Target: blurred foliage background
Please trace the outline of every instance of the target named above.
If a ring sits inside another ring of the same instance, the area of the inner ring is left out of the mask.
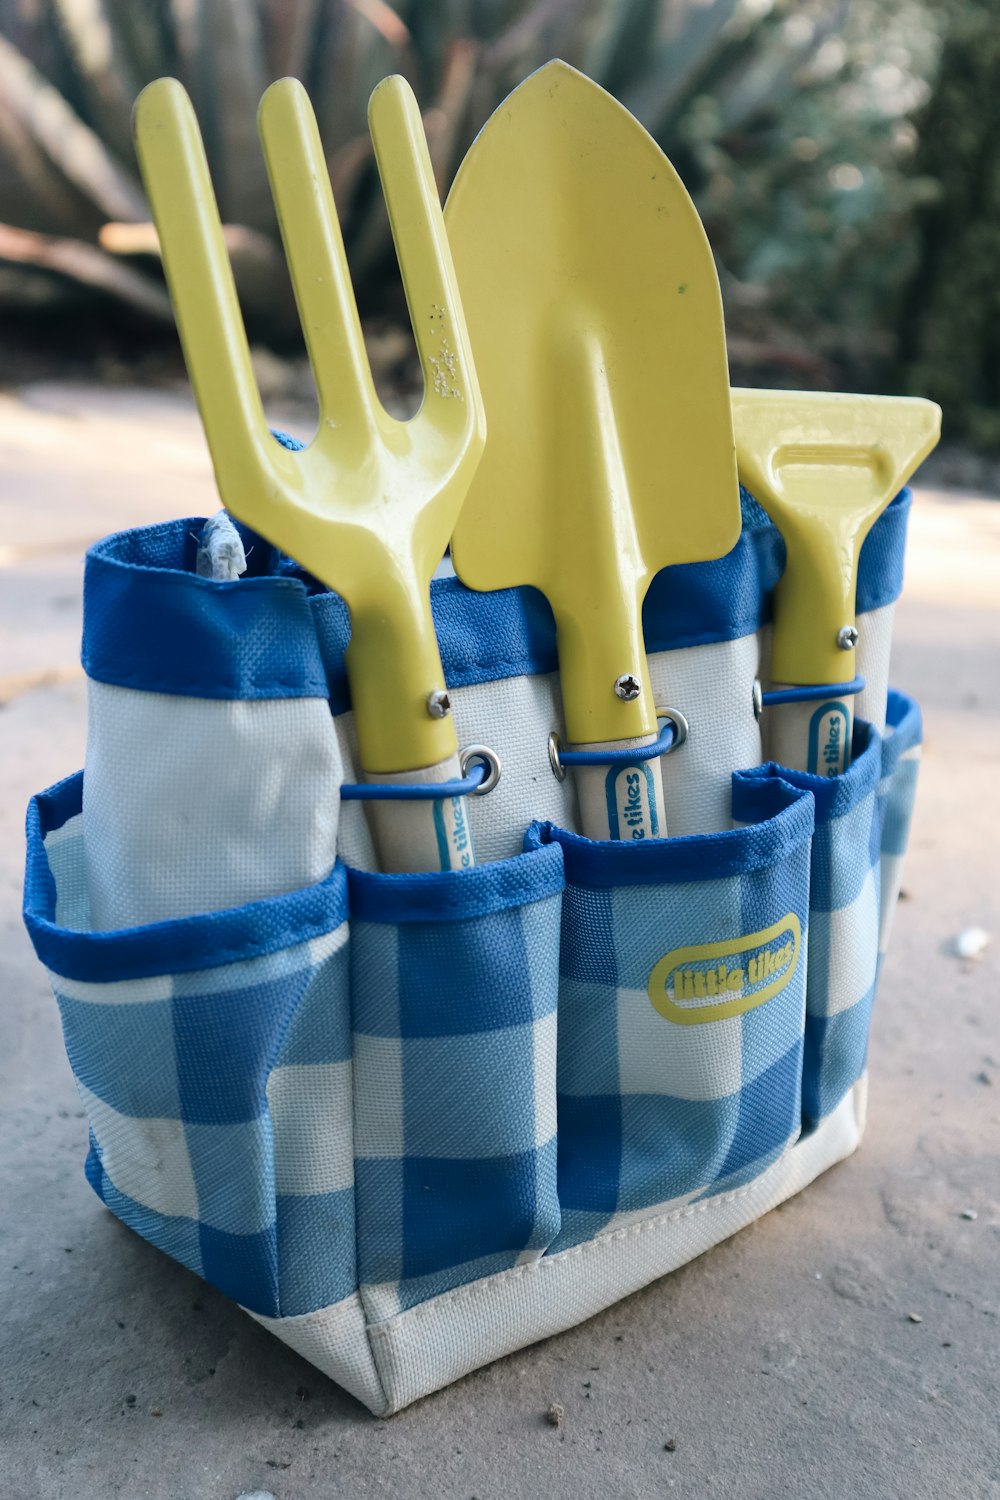
[[[403,72],[420,99],[437,178],[443,194],[476,131],[507,92],[540,63],[559,55],[600,81],[635,113],[670,155],[699,206],[717,257],[726,305],[734,378],[747,383],[921,392],[945,402],[948,433],[1000,448],[1000,341],[995,283],[1000,221],[1000,42],[993,0],[0,0],[0,316],[0,361],[15,345],[80,359],[175,359],[169,310],[130,140],[130,107],[142,84],[166,72],[185,82],[201,121],[245,313],[261,371],[296,368],[299,334],[255,132],[255,106],[268,81],[288,73],[302,78],[314,99],[371,349],[381,377],[407,384],[410,354],[394,258],[364,121],[369,90],[387,72]]]

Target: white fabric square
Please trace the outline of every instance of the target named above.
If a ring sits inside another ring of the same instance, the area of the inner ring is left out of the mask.
[[[205,699],[142,691],[88,680],[89,727],[83,805],[90,915],[94,930],[117,929],[223,909],[306,887],[328,876],[335,859],[341,773],[339,742],[325,698],[235,700]]]
[[[875,981],[878,953],[878,896],[875,873],[870,869],[857,896],[851,904],[830,913],[816,912],[811,913],[811,941],[814,946],[823,940],[828,956],[828,994],[824,1013],[830,1016],[846,1010],[865,998]]]
[[[617,1001],[619,1069],[621,1093],[663,1095],[694,1101],[720,1099],[739,1092],[742,1082],[742,1023],[739,1015],[703,1024],[679,1025],[668,1020],[655,1009],[645,991],[619,989]]]
[[[353,1185],[353,1109],[351,1064],[347,1060],[335,1063],[286,1065],[275,1068],[267,1084],[267,1096],[273,1124],[276,1191],[280,1194],[320,1194],[346,1189]]]
[[[756,634],[737,639],[653,654],[648,657],[650,679],[657,707],[677,707],[690,725],[688,739],[680,750],[661,759],[661,769],[667,825],[670,836],[728,830],[731,824],[731,771],[759,764],[762,758],[760,729],[753,711],[752,684],[759,671],[760,649]]]
[[[534,1087],[535,1109],[535,1147],[543,1146],[555,1137],[557,1130],[556,1090],[556,1064],[557,1054],[556,1041],[558,1016],[555,1010],[534,1022]]]
[[[165,1215],[198,1219],[200,1208],[182,1121],[166,1119],[142,1119],[121,1115],[78,1082],[78,1087],[100,1150],[104,1171],[121,1193],[152,1210]]]
[[[56,993],[68,1000],[98,1005],[129,1005],[162,1002],[171,998],[173,992],[172,977],[168,975],[108,982],[94,982],[71,979],[61,975],[51,974],[51,982]]]
[[[401,1038],[381,1037],[353,1033],[353,1050],[355,1074],[354,1105],[354,1156],[359,1157],[380,1157],[401,1158],[404,1154],[402,1054]]]

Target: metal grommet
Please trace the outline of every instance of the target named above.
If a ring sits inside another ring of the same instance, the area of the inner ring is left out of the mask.
[[[553,773],[557,781],[561,783],[565,781],[568,773],[566,768],[562,765],[560,757],[560,740],[556,730],[549,733],[547,744],[549,761]]]
[[[460,751],[459,758],[463,777],[468,777],[471,766],[478,762],[484,762],[488,768],[487,774],[482,782],[470,795],[475,796],[482,796],[493,790],[500,778],[502,768],[500,758],[492,748],[481,744],[470,744]]]
[[[755,720],[759,722],[761,718],[763,709],[763,692],[761,682],[759,678],[755,678],[753,683],[752,694],[752,701]]]
[[[668,707],[657,707],[655,711],[658,719],[665,719],[673,723],[676,732],[674,741],[670,748],[671,753],[676,750],[687,740],[689,732],[688,722],[683,714],[679,710]]]

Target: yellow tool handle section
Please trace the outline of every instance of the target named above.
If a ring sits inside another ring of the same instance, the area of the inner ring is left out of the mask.
[[[428,705],[429,695],[445,687],[427,591],[415,610],[410,588],[404,585],[397,590],[383,589],[377,601],[368,601],[351,611],[352,634],[345,659],[357,735],[360,762],[366,773],[389,774],[430,767],[453,756],[458,749],[453,717],[432,718]]]
[[[740,478],[780,531],[787,549],[786,567],[775,591],[771,676],[776,683],[809,685],[847,681],[855,677],[855,654],[851,643],[855,621],[857,573],[861,547],[872,525],[937,441],[940,430],[940,408],[923,399],[736,389],[731,393]]]
[[[347,600],[353,637],[347,662],[364,771],[391,775],[438,765],[457,751],[453,721],[429,713],[428,698],[445,685],[430,607],[428,583],[444,551],[485,441],[485,422],[448,244],[417,104],[403,78],[386,79],[373,94],[369,121],[427,390],[421,412],[405,423],[383,410],[374,391],[319,133],[306,93],[294,79],[281,80],[265,94],[258,122],[319,398],[320,426],[309,448],[292,454],[270,436],[259,396],[202,142],[191,103],[176,80],[159,80],[142,93],[135,111],[136,144],[155,219],[182,343],[225,506]]]
[[[857,563],[861,544],[875,516],[862,529],[852,533],[846,528],[838,528],[839,535],[829,537],[829,551],[816,549],[808,535],[797,535],[790,526],[782,526],[787,552],[786,568],[774,594],[771,674],[774,681],[791,685],[808,685],[851,681],[856,674],[854,647],[838,645],[839,631],[855,624]]]
[[[384,79],[372,92],[369,104],[369,124],[426,391],[420,414],[455,445],[468,445],[466,486],[477,468],[486,439],[486,423],[456,274],[419,109],[411,89],[400,76]]]
[[[222,501],[253,526],[267,495],[262,495],[262,470],[282,464],[281,454],[268,431],[252,367],[235,286],[201,138],[191,102],[178,80],[164,77],[150,84],[140,95],[133,110],[136,148],[160,242],[162,259],[188,369],[205,429]]]
[[[556,614],[560,681],[568,743],[579,746],[635,739],[657,732],[657,721],[641,629],[641,595],[625,608],[618,579],[611,578],[607,590],[584,590],[576,601],[561,599]],[[633,682],[639,689],[638,696],[623,696],[633,691]],[[618,682],[622,683],[622,694],[615,690]]]

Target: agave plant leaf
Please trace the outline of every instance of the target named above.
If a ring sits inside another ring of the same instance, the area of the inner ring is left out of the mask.
[[[724,45],[726,30],[741,9],[741,0],[708,0],[707,4],[685,6],[678,31],[661,42],[648,70],[636,85],[622,88],[621,100],[646,126],[656,139],[662,140],[675,113],[691,95],[714,57]]]
[[[121,31],[114,26],[104,0],[53,0],[55,10],[84,86],[93,124],[107,144],[123,159],[130,159],[130,122],[132,102],[139,88],[121,44]]]
[[[260,12],[256,0],[214,0],[200,7],[199,61],[204,71],[200,97],[211,96],[210,106],[203,110],[203,128],[212,164],[215,187],[224,218],[260,228],[273,226],[275,218],[256,132],[256,109],[270,78],[266,62]]]
[[[439,194],[444,195],[457,167],[460,153],[460,142],[466,132],[468,110],[481,43],[471,38],[459,38],[450,44],[440,85],[433,106],[424,117],[425,130]]]
[[[33,134],[27,130],[23,122],[0,96],[0,151],[4,179],[14,179],[22,224],[28,229],[55,228],[61,230],[79,222],[79,196],[67,184]]]
[[[582,62],[582,70],[591,77],[600,78],[604,87],[616,95],[634,79],[637,60],[648,60],[653,54],[663,8],[659,0],[623,0],[618,6],[605,8],[601,21],[589,43]]]
[[[74,281],[110,294],[147,315],[165,323],[172,321],[172,311],[167,293],[148,278],[117,261],[96,247],[80,241],[43,235],[0,223],[0,259],[25,267],[36,267],[56,272]]]
[[[289,4],[287,0],[265,0],[265,17],[266,29],[271,39],[270,55],[274,77],[291,76],[306,79],[319,48],[321,19],[325,7],[324,0],[300,0],[295,4]]]
[[[96,133],[83,123],[54,87],[43,79],[20,52],[0,35],[0,88],[8,108],[69,181],[78,188],[108,217],[127,219],[146,217],[144,198],[137,184],[110,155]]]

